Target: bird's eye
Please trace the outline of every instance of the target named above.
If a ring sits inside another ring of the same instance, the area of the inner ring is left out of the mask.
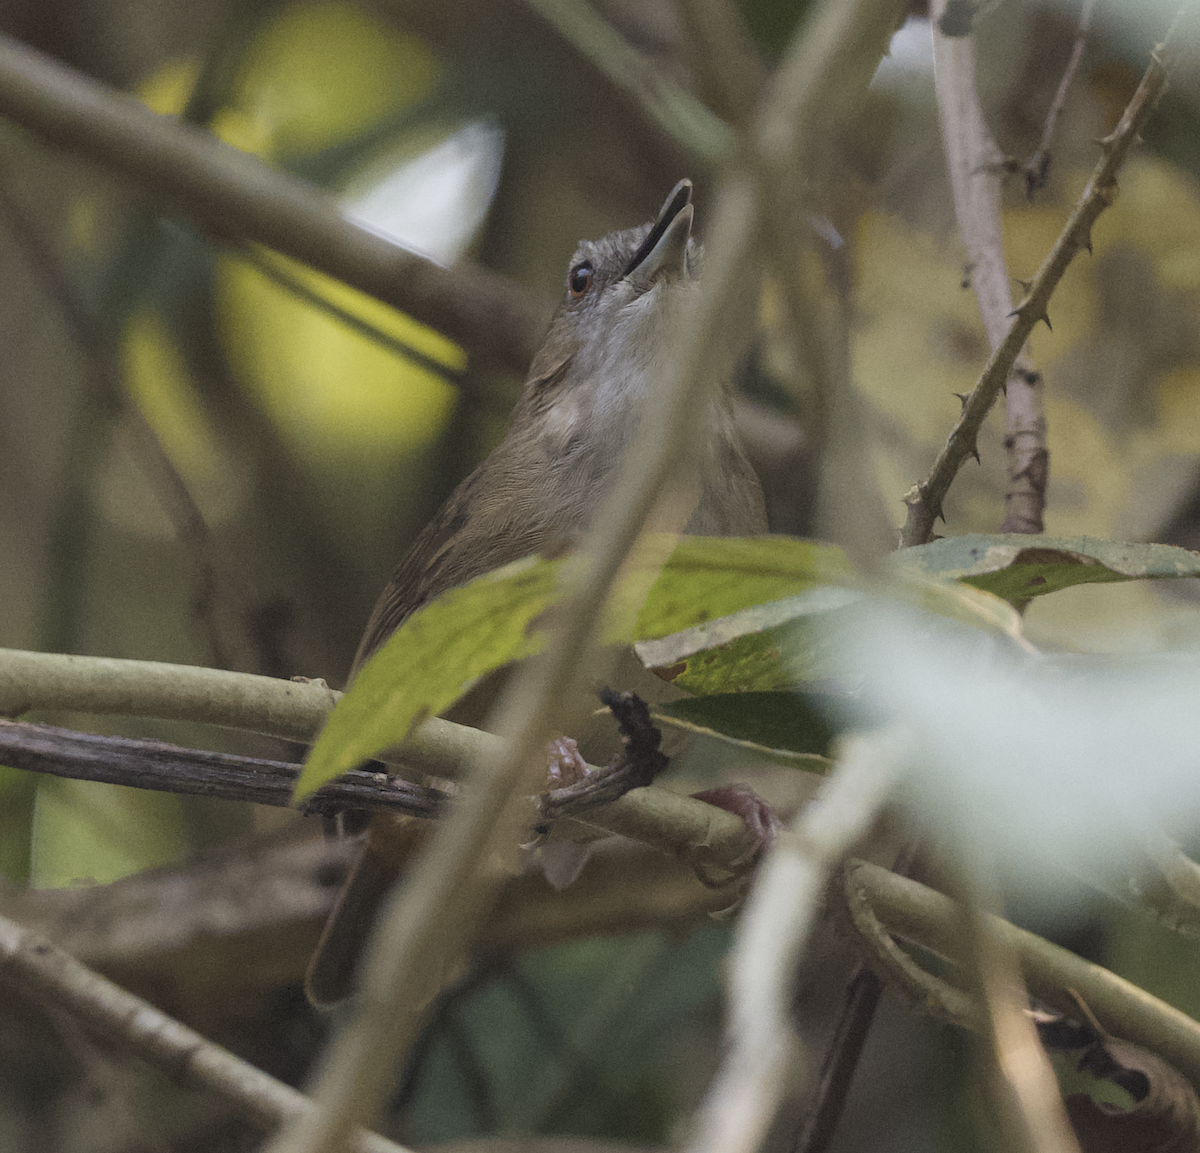
[[[568,276],[567,284],[569,293],[572,299],[579,299],[586,295],[592,286],[594,278],[594,268],[590,262],[583,262],[573,267]]]

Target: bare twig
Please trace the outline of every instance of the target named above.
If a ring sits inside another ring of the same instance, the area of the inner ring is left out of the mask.
[[[180,747],[163,742],[87,734],[50,726],[0,720],[0,761],[10,767],[72,779],[88,780],[172,793],[200,795],[278,807],[289,807],[300,768],[298,764]],[[435,817],[441,810],[447,797],[443,792],[380,773],[354,771],[323,787],[306,802],[306,810],[319,813],[350,807],[383,807],[419,817]]]
[[[158,741],[103,736],[37,724],[0,720],[0,762],[12,767],[55,776],[282,807],[293,804],[292,791],[301,767],[297,764],[181,747]],[[544,821],[562,821],[566,813],[590,829],[616,833],[646,843],[701,868],[732,870],[747,850],[747,832],[740,818],[716,806],[660,788],[648,787],[619,766],[617,770],[594,769],[583,785],[553,790],[531,800],[529,813],[540,812]],[[305,802],[305,811],[320,813],[345,808],[385,808],[426,819],[442,815],[446,793],[383,773],[355,770],[325,786]],[[466,728],[464,746],[477,733],[476,751],[496,747],[494,736]]]
[[[1011,325],[1012,305],[1009,277],[1005,261],[1001,210],[1002,154],[988,132],[975,87],[975,36],[946,36],[938,29],[947,0],[936,0],[931,8],[935,65],[935,85],[945,153],[960,234],[967,251],[972,283],[991,350],[998,348]],[[1040,380],[1023,349],[1010,372],[1006,384],[1009,472],[1005,517],[1001,532],[1041,533],[1049,464]]]
[[[1075,39],[1071,55],[1047,113],[1042,135],[1037,149],[1022,167],[1026,182],[1027,197],[1032,201],[1036,193],[1046,186],[1051,161],[1050,146],[1068,91],[1082,59],[1095,7],[1095,0],[1083,0]]]
[[[1074,256],[1082,249],[1090,249],[1092,225],[1115,196],[1117,175],[1127,153],[1165,88],[1168,73],[1163,59],[1166,41],[1152,53],[1150,64],[1113,133],[1100,142],[1104,153],[1080,198],[1019,306],[1001,344],[995,349],[977,383],[963,405],[963,410],[928,478],[912,487],[904,498],[909,510],[901,535],[902,547],[928,542],[942,510],[943,500],[960,467],[968,457],[977,455],[977,434],[1036,322],[1048,319],[1048,301]]]
[[[524,373],[541,338],[548,309],[534,293],[497,274],[478,267],[443,268],[346,220],[331,197],[301,180],[273,170],[197,128],[155,114],[133,98],[116,92],[6,36],[0,36],[0,113],[33,130],[50,143],[97,162],[137,182],[219,239],[263,243],[396,307],[461,343],[470,353]]]
[[[965,861],[959,861],[952,875],[958,892],[965,975],[977,1008],[983,1042],[982,1071],[991,1104],[990,1115],[995,1118],[1004,1144],[1015,1153],[1079,1153],[1079,1147],[1067,1118],[1054,1073],[1028,1013],[1028,997],[1022,981],[1012,943],[995,926],[995,917],[986,915],[981,903],[988,899],[983,884],[972,875],[974,871]]]
[[[257,1125],[271,1131],[286,1122],[311,1118],[315,1109],[310,1099],[240,1059],[84,966],[56,946],[0,916],[0,980],[39,1000],[71,1015],[92,1032],[148,1061],[185,1085],[217,1094]],[[374,1133],[359,1131],[348,1136],[348,1147],[360,1153],[404,1153],[403,1148]]]
[[[690,1146],[691,1153],[754,1153],[798,1072],[799,1043],[790,1018],[795,969],[817,917],[827,880],[840,859],[875,820],[896,781],[901,762],[896,733],[854,737],[815,800],[801,812],[793,827],[778,836],[766,856],[744,912],[731,960],[729,999],[728,1053],[701,1109],[697,1133]]]
[[[796,1153],[823,1153],[832,1139],[844,1110],[853,1078],[877,1011],[884,987],[882,979],[868,966],[860,963],[849,980],[835,1026],[822,1059],[817,1085],[795,1142]],[[893,865],[894,870],[907,877],[916,860],[916,846],[911,844],[902,849]],[[850,900],[851,894],[847,888],[847,903],[856,926],[865,937],[870,935],[855,913],[860,908]],[[870,915],[867,909],[862,912],[864,923]],[[895,945],[886,937],[887,944]]]
[[[698,86],[708,101],[726,122],[739,129],[749,126],[768,76],[766,67],[735,4],[728,0],[676,0],[675,7],[685,30]]]
[[[529,4],[567,40],[606,74],[614,84],[634,97],[659,126],[704,160],[715,161],[728,157],[732,143],[730,129],[690,93],[675,82],[652,62],[647,60],[583,0],[526,0]]]

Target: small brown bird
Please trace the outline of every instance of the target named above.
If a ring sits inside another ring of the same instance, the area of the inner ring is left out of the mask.
[[[577,545],[608,491],[624,451],[637,430],[644,401],[665,374],[677,331],[695,300],[700,252],[692,237],[691,181],[676,184],[655,222],[581,243],[572,258],[562,302],[533,361],[505,440],[458,486],[394,571],[369,620],[351,670],[351,680],[380,645],[419,607],[446,591],[505,564],[531,554],[560,555]],[[332,1003],[350,991],[354,960],[369,931],[375,909],[397,875],[396,853],[422,834],[387,817],[389,830],[373,828],[363,855],[331,916],[309,970],[307,989],[315,1003]],[[697,457],[697,502],[685,530],[700,535],[748,535],[767,531],[762,490],[736,435],[727,387],[710,404]]]

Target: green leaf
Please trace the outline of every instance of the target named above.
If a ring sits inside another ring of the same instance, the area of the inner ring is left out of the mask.
[[[821,709],[810,698],[791,692],[746,692],[685,699],[656,706],[653,716],[659,723],[712,736],[810,771],[824,772],[835,730]]]
[[[826,678],[835,653],[830,647],[835,641],[834,614],[845,613],[862,600],[861,592],[825,586],[786,599],[758,605],[683,630],[666,637],[637,643],[634,650],[645,665],[664,679],[695,695],[782,690]]]
[[[1010,534],[967,534],[909,548],[896,555],[901,565],[913,565],[935,575],[949,576],[992,593],[1018,606],[1035,597],[1079,584],[1200,576],[1200,553],[1168,545],[1122,543],[1086,537],[1070,539]]]
[[[786,598],[823,584],[845,584],[855,579],[855,571],[840,548],[782,536],[761,536],[741,538],[683,537],[662,570],[638,617],[635,638],[640,641],[664,636],[756,606]]]
[[[485,673],[541,650],[545,637],[536,620],[559,596],[561,562],[527,558],[483,576],[432,601],[410,616],[365,666],[349,692],[338,703],[312,749],[294,794],[298,800],[406,737],[419,721],[439,713],[460,697]]]
[[[802,689],[844,675],[845,662],[841,654],[843,629],[866,595],[865,590],[817,584],[796,596],[741,610],[664,637],[637,642],[634,649],[645,665],[664,679],[695,695]],[[920,572],[901,570],[883,591],[913,605],[996,634],[1019,638],[1021,630],[1020,616],[1009,603],[985,591]]]

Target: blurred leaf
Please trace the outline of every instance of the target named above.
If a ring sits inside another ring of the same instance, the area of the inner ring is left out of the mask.
[[[526,558],[454,589],[414,612],[364,667],[350,691],[338,703],[312,749],[295,790],[299,800],[324,784],[366,761],[381,750],[404,739],[420,720],[438,714],[461,696],[486,672],[541,650],[546,638],[535,621],[558,597],[561,562]]]
[[[265,273],[236,257],[223,256],[218,259],[217,306],[221,334],[238,377],[252,389],[290,447],[307,460],[343,461],[381,452],[400,454],[437,437],[449,418],[457,395],[451,383],[432,368],[418,365],[273,282]],[[465,354],[440,334],[364,294],[274,254],[265,257],[309,289],[396,340],[455,371],[465,366]]]
[[[62,887],[83,884],[104,884],[152,867],[159,867],[180,859],[189,845],[180,797],[170,794],[80,780],[45,778],[39,780],[35,805],[31,881],[34,887]]]
[[[813,701],[799,694],[783,692],[746,692],[685,699],[655,706],[653,715],[656,722],[718,738],[810,771],[824,772],[835,731],[825,714]]]
[[[911,562],[936,575],[951,576],[1016,604],[1078,584],[1200,576],[1200,553],[1172,546],[1152,544],[1131,544],[1087,538],[1069,539],[1017,534],[971,534],[943,539],[909,549],[898,555],[902,563]]]
[[[341,141],[386,116],[425,97],[439,73],[436,58],[423,42],[371,17],[359,6],[346,3],[298,3],[288,6],[251,47],[233,101],[214,119],[214,131],[229,143],[264,156],[311,153]]]
[[[0,875],[17,886],[28,883],[31,865],[33,812],[39,775],[7,767],[0,767]]]

